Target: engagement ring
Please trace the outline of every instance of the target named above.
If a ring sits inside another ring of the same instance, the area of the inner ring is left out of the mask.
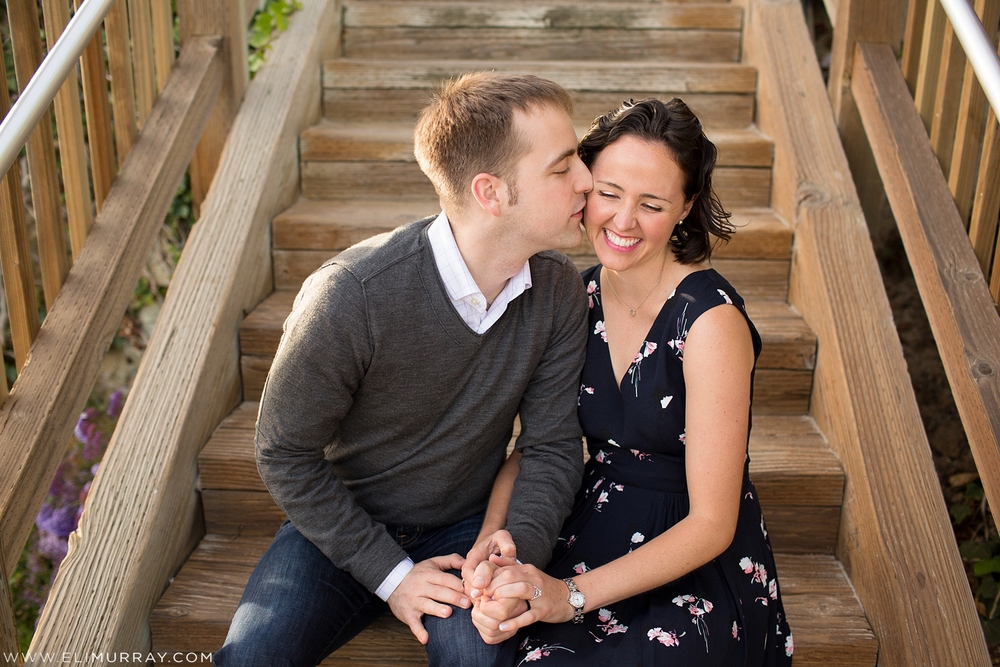
[[[536,586],[533,585],[534,589],[534,594],[532,598],[531,597],[532,600],[536,599],[542,595],[542,593],[541,589]]]

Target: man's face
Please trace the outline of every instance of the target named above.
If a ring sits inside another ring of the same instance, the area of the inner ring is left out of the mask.
[[[570,118],[562,109],[549,105],[532,107],[528,113],[515,110],[514,127],[530,148],[517,162],[510,178],[510,185],[517,193],[516,202],[507,209],[512,231],[532,253],[550,249],[575,247],[581,241],[581,226],[585,195],[592,187],[593,181],[589,171],[577,155],[577,138]]]

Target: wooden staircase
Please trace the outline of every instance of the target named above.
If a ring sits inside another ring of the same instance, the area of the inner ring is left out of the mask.
[[[198,459],[207,534],[175,578],[150,618],[153,651],[213,651],[221,645],[246,581],[283,517],[262,484],[255,466],[253,440],[257,401],[295,293],[304,278],[325,260],[355,242],[439,210],[433,190],[412,156],[412,130],[416,114],[441,78],[478,68],[534,73],[562,83],[574,96],[579,134],[599,114],[630,98],[680,96],[693,108],[720,149],[715,185],[725,206],[733,210],[738,232],[731,243],[718,249],[712,263],[742,293],[765,344],[756,373],[754,426],[750,445],[751,473],[759,492],[776,558],[784,600],[795,640],[797,665],[875,665],[878,645],[841,564],[834,558],[844,487],[844,471],[808,413],[817,340],[787,299],[792,228],[770,209],[772,145],[754,126],[756,70],[739,63],[742,10],[725,2],[579,2],[575,3],[389,2],[345,0],[337,56],[323,65],[323,121],[300,135],[301,200],[273,220],[274,292],[247,316],[240,330],[244,402],[220,425]],[[389,616],[325,661],[323,665],[425,665],[424,652],[404,626]],[[597,261],[585,243],[567,252],[582,269]]]

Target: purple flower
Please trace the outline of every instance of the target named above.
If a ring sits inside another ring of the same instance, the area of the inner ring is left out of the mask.
[[[48,505],[44,505],[39,512],[35,520],[36,525],[40,530],[48,532],[60,537],[67,537],[76,527],[76,508],[71,505],[55,508]]]
[[[117,390],[112,393],[109,399],[109,403],[106,414],[116,420],[119,416],[124,403],[124,392],[121,390]]]
[[[38,538],[37,547],[39,552],[48,556],[54,564],[58,564],[65,557],[68,550],[68,542],[67,538],[58,536],[46,530],[40,530]]]

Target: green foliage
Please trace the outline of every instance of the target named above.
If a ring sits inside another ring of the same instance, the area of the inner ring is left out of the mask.
[[[1000,538],[985,505],[985,496],[982,486],[977,482],[971,482],[961,491],[952,497],[952,504],[949,509],[959,542],[959,550],[966,569],[986,641],[991,645],[1000,644],[1000,578]]]
[[[250,32],[248,37],[249,59],[249,70],[252,77],[257,72],[263,63],[267,52],[271,47],[271,41],[276,33],[286,30],[288,26],[288,16],[303,7],[298,0],[269,0],[263,10],[256,13],[250,27]]]

